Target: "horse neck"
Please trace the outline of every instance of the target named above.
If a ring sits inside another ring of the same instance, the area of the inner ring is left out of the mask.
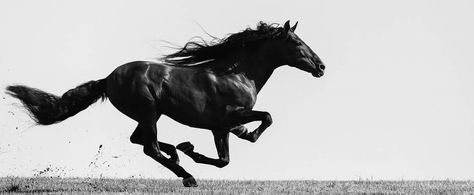
[[[254,82],[257,92],[258,93],[266,83],[276,68],[279,67],[279,64],[275,57],[265,50],[261,50],[248,56],[246,59],[241,62],[241,67],[240,71],[250,80]]]

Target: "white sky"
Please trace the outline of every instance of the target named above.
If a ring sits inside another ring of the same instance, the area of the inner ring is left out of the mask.
[[[0,88],[10,84],[25,84],[59,95],[85,81],[103,78],[119,65],[133,60],[152,60],[168,51],[161,39],[182,45],[193,36],[205,36],[198,23],[210,34],[221,37],[254,25],[259,21],[282,23],[289,19],[299,23],[296,33],[320,56],[327,66],[326,75],[320,79],[313,78],[310,74],[288,67],[278,69],[261,92],[255,109],[272,113],[274,123],[254,145],[231,135],[230,146],[231,164],[222,169],[195,163],[180,152],[182,166],[197,178],[230,179],[336,179],[340,180],[364,178],[383,179],[474,179],[474,59],[471,54],[474,46],[474,1],[451,1],[409,0],[391,1],[368,0],[354,1],[264,1],[243,0],[236,2],[212,1],[66,1],[54,0],[36,1],[8,0],[0,2]],[[72,118],[53,126],[35,126],[13,98],[1,94],[0,108],[0,175],[30,176],[47,167],[55,168],[51,175],[82,176],[176,178],[172,173],[142,153],[141,147],[129,143],[129,137],[136,125],[134,121],[121,114],[108,102],[95,104]],[[159,139],[176,145],[184,141],[191,141],[199,152],[212,157],[217,157],[211,132],[190,128],[162,116],[158,123]],[[98,147],[102,144],[103,148],[97,160]]]

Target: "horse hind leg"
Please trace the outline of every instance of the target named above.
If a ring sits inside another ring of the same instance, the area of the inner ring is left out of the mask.
[[[174,173],[179,177],[183,178],[183,183],[185,187],[197,187],[197,183],[193,176],[187,172],[182,167],[166,157],[160,152],[160,145],[157,139],[157,133],[156,122],[140,124],[142,129],[141,133],[142,133],[143,152],[170,170]]]
[[[171,157],[168,159],[176,163],[177,164],[179,164],[179,157],[177,153],[176,147],[170,144],[163,142],[158,141],[159,147],[160,149],[168,155]],[[140,124],[139,124],[132,134],[130,138],[130,141],[135,144],[142,145],[144,145],[145,142],[144,142],[142,134],[143,129]]]
[[[158,110],[155,102],[159,100],[154,94],[150,86],[141,86],[140,90],[136,89],[135,95],[139,95],[134,100],[137,105],[124,109],[123,113],[130,117],[139,123],[136,130],[135,130],[130,139],[134,143],[143,145],[143,152],[150,157],[174,173],[179,177],[183,178],[183,183],[185,187],[196,187],[197,183],[191,174],[190,174],[174,161],[170,160],[160,152],[160,144],[157,139],[157,132],[156,123],[161,114]],[[171,150],[168,144],[161,144],[163,149],[167,148]]]

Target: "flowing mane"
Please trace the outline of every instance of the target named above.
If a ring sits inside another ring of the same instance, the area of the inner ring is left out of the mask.
[[[259,22],[256,29],[248,28],[240,32],[234,33],[223,39],[216,38],[211,41],[206,41],[202,39],[198,41],[190,41],[185,44],[185,46],[174,53],[165,56],[160,59],[168,65],[181,66],[202,66],[210,68],[213,72],[220,73],[225,72],[233,69],[235,65],[243,58],[247,52],[254,51],[263,41],[277,37],[283,29],[277,24],[268,24],[263,22]],[[220,60],[227,60],[226,63],[209,63],[207,62],[218,61]]]

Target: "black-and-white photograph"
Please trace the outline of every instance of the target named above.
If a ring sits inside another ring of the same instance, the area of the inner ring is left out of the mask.
[[[0,193],[105,194],[415,194],[474,194],[474,57],[474,2],[462,0],[446,1],[379,1],[373,0],[351,1],[273,1],[265,0],[217,1],[213,0],[195,1],[172,0],[116,1],[5,0],[0,6]]]

